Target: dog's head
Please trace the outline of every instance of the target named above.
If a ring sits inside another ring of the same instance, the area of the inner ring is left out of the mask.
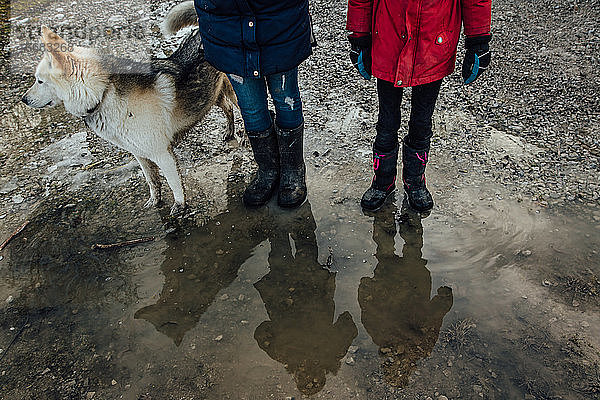
[[[35,75],[36,81],[23,97],[22,101],[29,106],[35,108],[51,107],[63,103],[67,111],[73,115],[82,117],[87,115],[89,110],[93,109],[99,104],[106,89],[106,75],[100,67],[97,56],[93,50],[70,45],[58,35],[43,25],[41,39],[44,49],[44,54],[36,69]]]

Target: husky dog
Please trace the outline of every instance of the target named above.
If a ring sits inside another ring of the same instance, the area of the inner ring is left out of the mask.
[[[224,140],[232,139],[235,131],[233,109],[237,102],[235,95],[226,75],[216,70],[204,60],[200,35],[196,32],[191,34],[170,57],[163,59],[153,59],[147,64],[100,54],[95,49],[72,46],[44,25],[42,31],[42,42],[45,52],[35,72],[36,81],[23,97],[23,103],[35,108],[51,107],[63,103],[67,112],[82,119],[88,127],[101,137],[133,154],[139,163],[149,186],[150,197],[145,206],[158,206],[161,201],[159,168],[165,177],[173,193],[174,201],[170,214],[175,214],[185,207],[185,196],[181,178],[173,151],[173,147],[185,132],[203,119],[213,105],[218,105],[225,113],[228,125]],[[166,17],[162,27],[164,32],[171,34],[186,26],[195,25],[197,21],[192,1],[175,6]]]

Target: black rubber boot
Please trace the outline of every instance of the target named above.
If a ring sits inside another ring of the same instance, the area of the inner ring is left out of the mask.
[[[245,190],[243,196],[243,201],[246,206],[253,207],[262,206],[270,200],[274,191],[278,187],[280,176],[279,168],[280,162],[278,145],[274,122],[270,128],[261,132],[248,132],[248,136],[254,155],[255,162],[258,164],[258,170],[254,178]]]
[[[292,208],[299,206],[304,202],[307,196],[307,189],[305,179],[305,173],[306,169],[303,157],[303,139],[304,123],[298,127],[293,129],[282,129],[277,126],[277,139],[279,147],[280,167],[280,178],[278,196],[278,203],[281,207]]]
[[[432,209],[434,204],[431,194],[426,187],[425,170],[429,155],[429,147],[420,150],[414,149],[403,143],[402,162],[403,160],[403,177],[404,189],[406,193],[409,204],[415,211],[422,212],[426,212]]]
[[[376,211],[382,207],[386,200],[395,189],[395,184],[397,172],[398,146],[390,152],[386,153],[378,151],[374,146],[373,151],[373,161],[374,175],[371,186],[363,195],[361,201],[361,206],[364,210],[371,211]]]

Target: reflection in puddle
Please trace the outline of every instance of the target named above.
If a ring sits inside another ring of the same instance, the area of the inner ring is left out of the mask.
[[[165,277],[165,283],[158,302],[135,312],[135,319],[144,319],[152,323],[158,331],[168,336],[179,346],[186,332],[197,324],[202,315],[213,302],[218,292],[227,287],[234,281],[242,264],[251,257],[253,249],[268,237],[268,230],[272,225],[272,216],[269,216],[266,208],[255,210],[246,210],[237,196],[234,182],[230,179],[228,183],[228,203],[225,211],[199,227],[194,225],[180,229],[178,233],[167,237],[167,248],[161,270]]]
[[[286,369],[292,374],[300,391],[304,394],[313,394],[318,392],[324,387],[327,373],[337,373],[340,367],[340,363],[358,332],[349,312],[345,311],[335,320],[335,305],[333,300],[335,289],[335,273],[324,268],[318,261],[318,251],[315,234],[316,226],[310,205],[307,201],[303,206],[296,210],[281,215],[276,219],[271,240],[271,252],[268,259],[270,272],[254,285],[259,292],[264,303],[270,319],[260,324],[256,329],[254,336],[259,346],[273,359],[285,365]]]
[[[254,331],[255,342],[270,358],[282,364],[293,377],[300,392],[306,395],[316,394],[325,386],[327,374],[338,374],[342,360],[359,332],[350,312],[344,311],[336,317],[335,292],[337,274],[319,263],[315,219],[308,201],[297,210],[283,211],[266,207],[256,210],[246,210],[237,196],[236,184],[230,179],[228,183],[228,203],[225,211],[201,226],[186,226],[166,239],[168,244],[161,270],[166,279],[158,303],[137,310],[135,318],[150,321],[158,331],[168,336],[179,346],[187,332],[195,327],[219,293],[234,282],[242,265],[252,256],[256,247],[266,240],[271,244],[267,263],[269,272],[254,284],[264,304],[269,319],[259,324]],[[358,300],[361,310],[361,322],[383,356],[382,365],[387,381],[393,385],[405,387],[417,361],[429,355],[438,338],[443,318],[452,306],[452,290],[447,287],[440,287],[436,296],[431,300],[431,275],[422,256],[423,230],[419,216],[404,212],[398,225],[392,212],[380,212],[375,216],[373,224],[373,239],[377,245],[376,258],[378,262],[372,278],[362,277],[358,291]],[[404,243],[401,257],[394,253],[394,240],[398,231]]]
[[[359,286],[358,297],[361,309],[361,321],[382,355],[383,359],[382,364],[386,380],[391,384],[403,387],[407,385],[410,374],[416,367],[417,361],[429,356],[438,338],[443,318],[452,306],[453,300],[452,291],[449,287],[443,286],[437,289],[437,295],[430,299],[431,287],[431,275],[426,266],[427,260],[422,258],[423,232],[420,217],[404,209],[398,227],[393,214],[381,211],[375,215],[373,226],[373,239],[377,246],[376,254],[377,264],[372,278],[363,277]],[[394,253],[394,240],[397,230],[404,241],[401,257]]]
[[[415,398],[438,391],[452,398],[478,397],[492,398],[557,397],[583,399],[595,391],[596,366],[584,351],[593,348],[585,334],[599,326],[596,312],[574,312],[549,298],[547,286],[533,287],[513,264],[519,260],[540,263],[548,259],[560,266],[598,266],[594,240],[569,252],[565,233],[544,243],[545,236],[524,240],[534,229],[512,232],[507,222],[525,220],[489,209],[488,221],[498,214],[497,221],[482,234],[479,224],[451,229],[452,218],[436,215],[424,221],[403,210],[398,221],[390,208],[367,218],[355,206],[327,207],[318,195],[297,210],[284,211],[275,206],[250,211],[242,206],[237,179],[228,180],[226,209],[201,226],[186,222],[177,233],[137,248],[93,252],[91,245],[139,235],[140,230],[160,229],[158,217],[132,220],[117,201],[109,201],[119,189],[82,201],[66,196],[44,205],[6,250],[0,274],[15,295],[0,314],[0,344],[4,356],[0,379],[3,398],[85,398],[90,391],[103,398],[144,398],[145,393],[183,398],[286,398],[299,393],[322,398]],[[156,290],[157,263],[165,279],[159,299],[145,297]],[[440,346],[436,344],[444,318],[451,323]],[[528,256],[515,256],[514,247],[537,250]],[[562,247],[547,256],[539,243]],[[454,304],[453,322],[446,315]],[[575,365],[570,377],[562,372]],[[589,392],[577,394],[573,386]]]
[[[179,347],[187,331],[195,326],[221,290],[227,288],[236,278],[243,263],[252,256],[254,248],[266,239],[270,241],[271,250],[268,260],[270,272],[261,279],[255,285],[263,300],[270,319],[257,326],[254,336],[259,346],[273,359],[283,364],[294,377],[299,390],[308,395],[321,390],[325,384],[327,373],[337,373],[341,361],[358,332],[349,312],[343,312],[335,322],[334,313],[335,274],[318,263],[318,251],[315,234],[316,224],[308,201],[297,210],[274,213],[267,207],[256,210],[247,210],[235,195],[236,191],[230,183],[227,211],[215,217],[201,227],[187,227],[167,239],[168,244],[161,270],[165,276],[165,283],[158,302],[137,311],[134,318],[148,320],[162,333],[170,337]]]

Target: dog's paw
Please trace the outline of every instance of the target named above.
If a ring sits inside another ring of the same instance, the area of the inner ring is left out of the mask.
[[[161,204],[161,199],[158,197],[154,197],[152,195],[144,205],[145,208],[159,207]]]
[[[175,202],[171,208],[170,212],[170,216],[179,216],[183,215],[183,211],[184,211],[186,207],[185,203],[179,203]]]

